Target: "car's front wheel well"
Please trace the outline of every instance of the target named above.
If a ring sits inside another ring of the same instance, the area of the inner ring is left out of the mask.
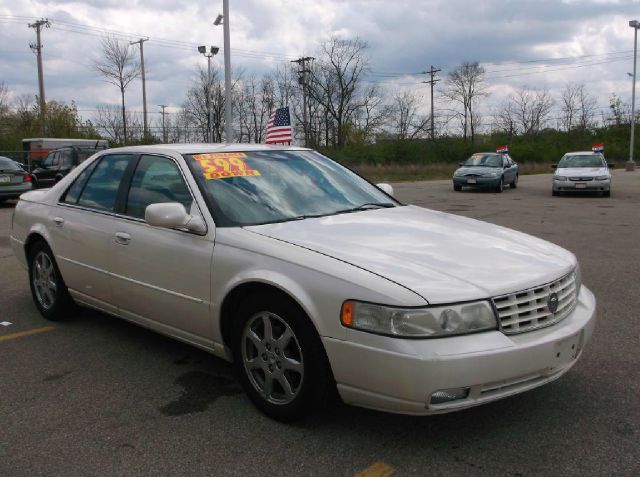
[[[220,327],[223,340],[226,346],[231,346],[233,342],[233,325],[236,314],[241,304],[252,296],[265,293],[279,297],[279,298],[290,302],[301,310],[303,314],[306,314],[298,302],[286,292],[272,285],[260,282],[248,282],[237,286],[227,294],[222,303],[220,315]]]
[[[32,249],[37,243],[42,242],[48,245],[47,241],[43,236],[36,232],[30,234],[25,242],[24,248],[25,252],[25,256],[28,260]]]

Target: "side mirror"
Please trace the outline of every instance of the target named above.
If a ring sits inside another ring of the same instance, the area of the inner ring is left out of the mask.
[[[394,191],[392,186],[390,184],[384,183],[378,183],[380,184],[376,184],[378,188],[385,192],[387,194],[391,196],[392,196],[394,195]]]
[[[608,163],[607,165],[609,169],[613,169],[615,168],[615,164],[613,163]]]
[[[182,228],[195,233],[202,234],[206,233],[206,226],[201,217],[188,214],[184,206],[180,203],[173,202],[169,203],[157,203],[148,205],[145,210],[145,220],[149,225],[166,228]]]
[[[463,167],[465,164],[466,163],[460,162],[458,165],[461,167]]]
[[[557,169],[557,164],[552,164],[551,167],[553,169]]]

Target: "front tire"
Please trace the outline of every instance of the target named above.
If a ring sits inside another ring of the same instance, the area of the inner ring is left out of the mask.
[[[460,185],[455,185],[454,183],[453,187],[454,191],[460,191],[462,190],[462,186]]]
[[[234,366],[245,391],[255,406],[268,416],[279,421],[288,422],[299,419],[327,403],[331,382],[328,361],[318,334],[303,310],[293,302],[276,295],[261,293],[251,297],[241,306],[234,324]]]
[[[605,191],[603,193],[604,198],[605,197],[610,197],[611,193],[611,191],[609,190]]]
[[[501,178],[499,183],[496,187],[495,191],[498,193],[502,193],[504,189],[504,178]]]
[[[29,280],[32,296],[37,308],[43,317],[52,321],[57,321],[66,318],[73,303],[72,299],[62,278],[53,254],[51,250],[45,242],[39,241],[31,247],[28,258],[29,270]]]

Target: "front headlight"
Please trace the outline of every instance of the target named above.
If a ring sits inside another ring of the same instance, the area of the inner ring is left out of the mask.
[[[596,175],[595,180],[605,180],[609,179],[609,176],[605,175],[601,175],[603,176],[597,176]]]
[[[498,175],[498,173],[496,172],[490,172],[486,173],[484,173],[483,172],[482,177],[497,177]]]
[[[567,179],[567,177],[563,176],[554,176],[554,180],[561,181],[566,181]]]
[[[419,308],[400,308],[348,300],[343,303],[341,314],[341,321],[344,326],[364,331],[392,336],[414,338],[424,338],[457,335],[480,331],[497,329],[496,318],[491,304],[487,301],[483,301]]]
[[[464,173],[464,171],[460,169],[459,169],[454,172],[454,176],[462,176]]]

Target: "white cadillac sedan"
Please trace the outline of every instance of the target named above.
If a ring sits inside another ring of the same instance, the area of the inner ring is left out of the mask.
[[[319,153],[303,148],[250,145],[189,145],[132,146],[104,151],[87,160],[52,188],[25,193],[16,206],[10,239],[16,255],[27,268],[35,305],[46,319],[65,319],[74,303],[95,308],[171,336],[234,362],[241,383],[255,405],[268,415],[281,420],[297,419],[324,402],[335,387],[346,403],[387,411],[420,415],[459,410],[523,392],[558,378],[576,363],[595,326],[595,297],[582,283],[575,255],[546,241],[488,223],[403,204],[394,199],[389,185],[375,186]]]

